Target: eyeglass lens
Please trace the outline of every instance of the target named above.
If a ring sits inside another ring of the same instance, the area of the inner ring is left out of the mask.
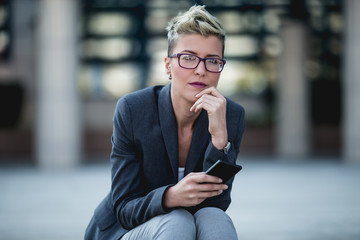
[[[179,56],[179,63],[181,67],[192,69],[196,68],[201,60],[200,58],[194,55],[190,55],[184,54]],[[205,58],[205,66],[208,71],[215,72],[221,72],[222,69],[224,65],[224,63],[221,59],[213,58]]]

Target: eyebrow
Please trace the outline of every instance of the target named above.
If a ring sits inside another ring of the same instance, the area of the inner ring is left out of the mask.
[[[183,53],[189,53],[195,55],[197,55],[197,53],[193,51],[189,50],[184,50],[180,52]],[[207,57],[212,57],[221,58],[219,55],[215,54],[211,54],[206,56]]]

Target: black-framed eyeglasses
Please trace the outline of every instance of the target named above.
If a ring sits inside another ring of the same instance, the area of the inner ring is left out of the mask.
[[[220,73],[223,69],[226,62],[226,60],[219,58],[212,58],[214,57],[206,58],[202,58],[192,54],[184,53],[176,53],[178,54],[173,54],[168,57],[173,58],[177,57],[179,66],[186,69],[193,69],[197,68],[200,62],[203,61],[205,65],[205,69],[210,72],[216,73]]]

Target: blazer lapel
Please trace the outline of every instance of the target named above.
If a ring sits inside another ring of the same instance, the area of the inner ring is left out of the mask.
[[[208,118],[207,113],[204,109],[202,111],[195,123],[191,144],[186,162],[185,175],[196,170],[196,168],[201,159],[202,159],[208,145],[209,144],[210,134],[208,130]]]
[[[159,112],[160,125],[166,148],[170,161],[171,167],[173,172],[173,176],[177,179],[178,169],[178,138],[177,125],[174,112],[171,101],[170,90],[171,84],[168,84],[160,91],[158,104]],[[185,175],[189,173],[194,171],[205,153],[207,147],[209,143],[210,135],[208,128],[208,119],[207,112],[203,109],[195,123],[193,134],[185,168]]]
[[[161,129],[165,144],[166,148],[170,161],[171,167],[173,172],[173,176],[177,179],[178,169],[178,142],[177,125],[174,112],[171,101],[170,92],[170,88],[171,84],[168,84],[160,91],[158,104],[159,118]]]

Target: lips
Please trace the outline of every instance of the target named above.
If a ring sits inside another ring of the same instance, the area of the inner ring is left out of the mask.
[[[205,88],[207,85],[202,82],[193,82],[189,84],[192,85],[190,86],[197,88]]]

